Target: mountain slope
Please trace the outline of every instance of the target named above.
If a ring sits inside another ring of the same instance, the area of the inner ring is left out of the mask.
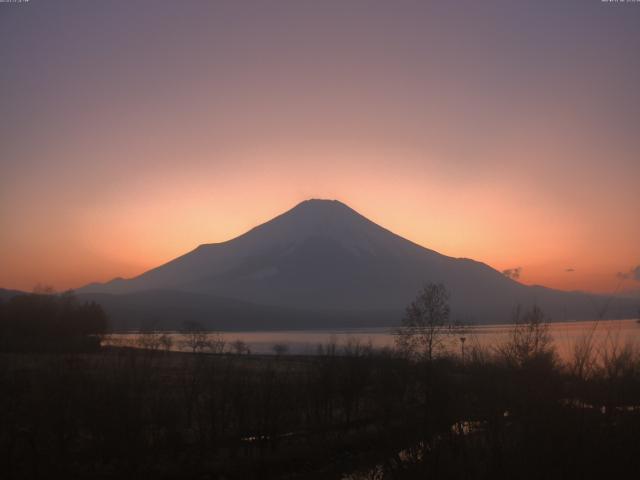
[[[596,315],[592,303],[584,294],[563,292],[537,287],[527,287],[507,278],[487,265],[471,260],[448,257],[413,243],[375,224],[340,202],[324,200],[310,200],[232,240],[222,243],[202,245],[186,254],[130,280],[119,279],[103,284],[93,284],[80,289],[81,293],[131,294],[159,290],[228,298],[257,305],[309,311],[379,311],[396,312],[396,318],[425,282],[441,282],[450,290],[453,312],[458,318],[468,321],[484,322],[507,321],[514,305],[537,303],[557,319],[591,318]]]

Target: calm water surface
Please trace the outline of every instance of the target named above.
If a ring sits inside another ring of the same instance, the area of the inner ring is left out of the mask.
[[[395,336],[392,328],[371,328],[366,329],[271,331],[225,332],[220,333],[228,345],[239,339],[246,343],[252,353],[263,354],[273,354],[275,345],[285,345],[289,354],[317,354],[318,345],[337,344],[338,349],[351,341],[357,340],[371,345],[375,348],[393,347]],[[561,322],[549,324],[549,330],[560,356],[566,359],[576,343],[592,336],[596,350],[606,346],[632,344],[640,347],[640,323],[634,319],[628,320],[615,320],[576,322]],[[455,351],[460,351],[461,344],[460,337],[465,337],[465,346],[466,350],[475,345],[490,347],[495,346],[506,340],[513,326],[502,324],[467,327],[463,332],[452,335],[449,341],[449,348]],[[136,345],[140,336],[146,333],[115,333],[105,339],[104,343],[114,345]],[[173,350],[187,350],[183,343],[183,335],[178,332],[170,332]]]

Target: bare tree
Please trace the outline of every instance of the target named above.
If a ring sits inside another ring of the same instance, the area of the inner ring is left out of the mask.
[[[169,352],[171,349],[173,345],[173,341],[172,337],[168,334],[164,333],[160,336],[159,341],[160,343],[165,352]]]
[[[595,343],[595,331],[599,322],[595,322],[592,327],[588,329],[587,334],[577,338],[572,346],[571,354],[571,358],[567,365],[570,373],[579,380],[584,381],[591,378],[596,371],[597,361]]]
[[[555,351],[552,338],[549,332],[549,327],[543,312],[539,307],[534,305],[529,311],[523,311],[519,305],[514,312],[514,326],[509,335],[508,339],[501,345],[496,348],[497,351],[509,365],[521,367],[533,360],[545,358],[552,360],[555,354]]]
[[[281,356],[286,354],[287,352],[288,354],[289,349],[288,345],[281,343],[275,343],[272,348],[274,352],[277,356]]]
[[[135,342],[137,347],[141,348],[150,352],[154,352],[160,349],[162,345],[161,338],[162,334],[157,329],[158,321],[151,321],[143,324]]]
[[[213,332],[209,334],[208,342],[207,346],[210,352],[216,354],[220,354],[224,353],[224,350],[226,345],[226,341],[221,333],[217,332]]]
[[[401,326],[396,333],[396,345],[401,352],[409,356],[421,358],[430,361],[445,347],[447,337],[454,332],[453,325],[450,320],[449,294],[442,284],[429,283],[425,286],[407,308]]]
[[[317,346],[317,355],[322,357],[323,356],[334,357],[337,352],[337,337],[333,333],[329,338],[326,344],[319,343]]]
[[[238,339],[233,342],[232,341],[231,347],[234,352],[239,355],[249,351],[247,344],[243,341],[239,339]]]
[[[161,336],[159,332],[150,330],[148,331],[144,331],[139,334],[136,339],[136,346],[145,350],[153,352],[157,351],[162,345],[161,340]]]
[[[371,355],[373,351],[373,345],[371,339],[366,342],[359,338],[358,337],[348,336],[346,340],[345,344],[342,348],[344,357],[361,357]]]
[[[182,341],[182,345],[194,353],[202,352],[205,349],[209,347],[208,335],[204,328],[200,323],[192,321],[183,322]]]

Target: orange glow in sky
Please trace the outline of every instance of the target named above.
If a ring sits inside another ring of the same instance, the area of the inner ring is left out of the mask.
[[[640,9],[603,9],[601,5],[573,2],[531,3],[527,9],[513,2],[466,2],[462,9],[434,3],[287,2],[281,9],[227,2],[153,2],[154,16],[138,5],[115,1],[91,6],[59,2],[29,2],[20,8],[4,9],[0,21],[3,67],[0,79],[3,113],[0,126],[0,287],[30,290],[37,282],[65,289],[119,276],[132,277],[203,244],[228,240],[309,198],[337,198],[373,221],[414,242],[447,255],[477,259],[499,270],[522,267],[521,283],[608,293],[619,287],[616,274],[640,265],[640,137],[637,132],[640,74]],[[629,278],[620,289],[639,290],[640,284]]]

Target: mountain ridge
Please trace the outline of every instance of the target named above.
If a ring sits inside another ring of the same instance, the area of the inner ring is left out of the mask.
[[[78,290],[82,294],[129,294],[150,291],[175,291],[230,299],[264,307],[312,311],[396,311],[396,322],[405,307],[423,284],[430,282],[443,283],[451,293],[452,311],[462,320],[482,323],[507,322],[515,304],[529,305],[535,302],[557,319],[587,319],[595,316],[588,295],[537,287],[526,286],[506,277],[488,265],[468,258],[449,257],[410,241],[373,222],[338,200],[310,199],[232,239],[218,243],[206,243],[170,261],[130,279],[115,279],[104,284],[91,284]]]

